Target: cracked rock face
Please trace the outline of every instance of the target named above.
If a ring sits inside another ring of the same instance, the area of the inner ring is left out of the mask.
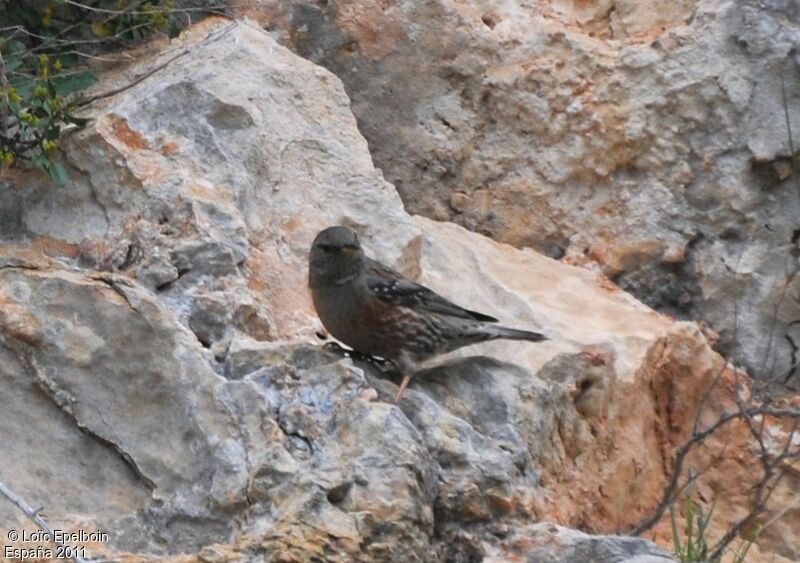
[[[276,560],[303,560],[307,558],[433,560],[483,557],[520,550],[533,560],[544,557],[568,534],[565,550],[597,554],[598,560],[619,561],[618,555],[660,554],[654,546],[642,540],[592,539],[550,526],[526,533],[508,528],[515,521],[534,521],[542,468],[557,456],[567,462],[592,441],[587,420],[605,415],[578,407],[591,401],[602,407],[609,397],[573,401],[568,389],[592,387],[584,381],[604,382],[596,387],[614,386],[613,371],[601,362],[599,371],[576,356],[560,355],[539,372],[546,382],[519,367],[487,358],[466,358],[423,372],[402,409],[375,398],[393,393],[383,374],[373,366],[359,365],[312,345],[235,340],[225,361],[226,379],[214,373],[211,356],[155,296],[126,277],[115,274],[65,271],[51,265],[22,262],[0,269],[5,389],[2,434],[29,438],[10,443],[3,478],[22,494],[46,503],[48,514],[74,521],[90,521],[110,532],[113,549],[156,554],[195,552],[237,534],[239,550]],[[11,526],[25,527],[21,516],[5,505],[0,513]],[[558,449],[536,446],[539,436],[554,436]]]
[[[197,531],[217,535],[231,528],[223,518],[210,515],[245,502],[245,450],[228,435],[229,415],[215,406],[214,388],[221,383],[188,331],[176,325],[164,307],[145,291],[113,277],[89,276],[64,271],[11,268],[0,270],[0,298],[4,305],[4,328],[14,327],[3,339],[4,413],[1,434],[21,438],[6,443],[6,468],[29,469],[4,476],[22,494],[54,493],[47,503],[48,513],[65,511],[102,520],[107,531],[120,534],[114,543],[125,549],[173,541],[199,550]],[[151,495],[165,504],[167,509],[153,508],[148,514],[151,529],[175,530],[160,537],[138,538],[136,531],[116,521],[139,509]],[[23,522],[5,504],[2,515],[21,526]],[[207,498],[197,497],[197,489],[207,490]],[[181,526],[195,530],[188,534]]]
[[[344,83],[377,165],[397,188],[408,210],[439,220],[450,220],[518,247],[532,247],[554,258],[598,266],[608,277],[655,309],[680,318],[708,321],[721,336],[721,349],[760,377],[800,385],[796,376],[799,307],[797,277],[799,193],[792,172],[783,103],[784,93],[795,138],[800,130],[800,81],[796,54],[800,40],[800,13],[793,2],[691,0],[639,3],[626,0],[583,2],[506,0],[469,2],[400,0],[393,2],[264,0],[257,5],[240,1],[242,13],[254,15],[277,40],[336,73]]]
[[[5,178],[0,209],[15,220],[0,223],[0,435],[4,440],[0,481],[46,513],[54,528],[108,531],[109,543],[88,546],[93,554],[130,561],[505,561],[664,561],[664,553],[647,540],[620,537],[654,507],[664,483],[665,469],[699,398],[724,365],[699,327],[656,313],[593,272],[498,243],[457,226],[408,215],[393,187],[375,170],[337,77],[281,47],[254,24],[209,21],[102,82],[110,90],[190,47],[166,68],[92,109],[92,125],[69,136],[65,153],[72,184],[58,189],[31,172]],[[465,305],[497,316],[506,324],[547,332],[552,340],[542,343],[494,342],[462,350],[418,375],[400,405],[391,404],[397,374],[324,347],[306,287],[307,247],[320,228],[340,222],[357,228],[369,253]],[[796,512],[789,511],[764,553],[789,559],[797,553]],[[0,501],[0,533],[25,526],[22,514]],[[722,498],[717,511],[728,519],[747,503],[744,498]],[[708,471],[720,487],[747,472]],[[790,499],[793,483],[785,482],[775,498]],[[670,533],[661,527],[655,537],[666,546]]]

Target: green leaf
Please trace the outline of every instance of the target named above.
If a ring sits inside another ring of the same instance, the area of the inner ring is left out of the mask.
[[[177,37],[180,33],[181,29],[177,18],[170,17],[168,21],[168,30],[167,30],[169,38],[173,38]]]
[[[86,89],[97,80],[96,76],[90,71],[83,71],[78,73],[67,75],[53,77],[51,81],[56,93],[62,97],[74,92]]]
[[[54,50],[53,54],[52,56],[60,61],[63,67],[67,67],[76,64],[79,60],[78,56],[71,52],[64,52],[61,50]]]
[[[44,111],[44,106],[42,102],[42,101],[37,98],[33,98],[33,99],[29,101],[29,112],[30,110],[32,114],[36,111],[34,110],[40,110]]]
[[[676,555],[680,558],[682,556],[683,548],[681,543],[678,524],[676,515],[675,504],[675,500],[669,504],[669,510],[672,532],[673,540],[673,544]]]
[[[34,30],[38,31],[39,25],[39,18],[35,10],[31,10],[30,7],[24,5],[20,6],[12,4],[10,6],[6,7],[4,16],[6,16],[10,21],[10,23],[19,24],[30,30]]]
[[[44,169],[46,165],[50,162],[49,158],[43,153],[39,153],[31,157],[31,163],[40,168]]]
[[[89,118],[84,118],[75,116],[71,114],[64,114],[64,120],[77,126],[82,127],[86,125],[90,120]]]
[[[50,178],[60,185],[65,185],[69,182],[69,178],[65,169],[61,164],[52,160],[45,153],[40,153],[35,155],[31,158],[31,162],[45,173]]]
[[[55,125],[47,129],[46,134],[46,139],[49,140],[54,141],[58,139],[60,134],[61,129],[59,126]]]
[[[54,180],[59,184],[63,186],[69,182],[69,178],[67,173],[65,169],[62,164],[58,162],[50,161],[50,165],[51,165],[49,170],[45,169],[45,172]]]
[[[763,529],[763,528],[759,523],[755,528],[742,543],[735,553],[734,563],[744,563],[746,560],[746,556],[748,552],[757,539]]]
[[[16,58],[9,58],[5,60],[6,72],[12,72],[21,66],[23,63],[22,59]]]
[[[5,43],[2,48],[2,51],[5,56],[21,52],[26,50],[25,44],[17,40],[10,40]]]
[[[692,560],[694,552],[694,528],[695,508],[690,496],[687,494],[684,498],[684,503],[686,514],[686,548],[687,556]]]
[[[37,80],[25,76],[22,76],[9,79],[10,84],[17,92],[23,99],[27,99],[31,97],[33,88],[34,88]]]

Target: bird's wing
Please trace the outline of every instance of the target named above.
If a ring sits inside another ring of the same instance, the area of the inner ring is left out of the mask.
[[[374,260],[367,258],[366,267],[367,283],[372,294],[383,302],[393,305],[415,309],[419,309],[434,313],[486,322],[497,322],[496,318],[477,312],[468,310],[455,304],[433,291],[412,281],[396,271]]]

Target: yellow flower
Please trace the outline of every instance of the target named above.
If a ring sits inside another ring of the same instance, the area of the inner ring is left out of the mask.
[[[52,7],[48,6],[42,11],[41,20],[42,25],[46,28],[50,26],[51,20],[53,13]]]
[[[9,101],[13,103],[17,103],[21,101],[22,99],[21,97],[14,88],[9,88],[7,92],[8,97]]]
[[[42,150],[46,153],[51,151],[58,147],[58,143],[55,141],[50,140],[46,140],[42,142]]]
[[[99,38],[103,38],[108,37],[113,33],[109,25],[103,22],[98,21],[91,24],[91,29],[95,36]]]

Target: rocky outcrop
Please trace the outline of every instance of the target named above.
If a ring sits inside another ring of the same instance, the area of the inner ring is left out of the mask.
[[[343,80],[376,163],[399,191],[408,210],[441,220],[447,219],[518,247],[530,247],[567,262],[597,265],[608,277],[655,309],[683,319],[707,320],[720,335],[721,350],[750,368],[756,377],[798,384],[796,369],[798,330],[797,246],[800,199],[791,164],[783,97],[796,139],[800,126],[796,53],[800,37],[799,15],[793,3],[717,0],[637,3],[626,0],[592,2],[408,0],[390,2],[266,0],[257,4],[241,1],[241,12],[253,15],[280,41],[336,73]]]
[[[171,60],[162,70],[90,108],[93,123],[66,140],[64,158],[72,183],[57,189],[37,174],[21,172],[3,179],[0,257],[0,376],[4,387],[0,435],[7,436],[0,480],[46,513],[55,528],[109,531],[109,542],[88,546],[93,553],[128,561],[485,560],[574,561],[663,561],[668,557],[649,541],[613,535],[627,531],[652,509],[660,496],[675,448],[684,438],[698,402],[726,367],[709,343],[712,333],[652,311],[598,273],[498,243],[458,226],[407,215],[394,188],[374,168],[340,82],[331,73],[290,53],[251,22],[212,21],[201,24],[124,71],[107,76],[101,87],[116,88]],[[552,340],[539,344],[494,342],[462,350],[417,377],[400,405],[391,404],[397,375],[374,362],[353,358],[324,342],[305,287],[307,249],[318,229],[339,222],[358,229],[369,252],[455,300],[499,317],[504,323],[546,332]],[[774,527],[781,537],[752,551],[788,560],[797,553],[796,510],[791,508]],[[2,532],[27,526],[14,507],[0,501]],[[748,499],[720,494],[717,511],[732,518]],[[796,484],[787,478],[774,494],[790,499]],[[706,471],[721,484],[727,466]],[[657,527],[654,537],[666,547],[669,534]]]

